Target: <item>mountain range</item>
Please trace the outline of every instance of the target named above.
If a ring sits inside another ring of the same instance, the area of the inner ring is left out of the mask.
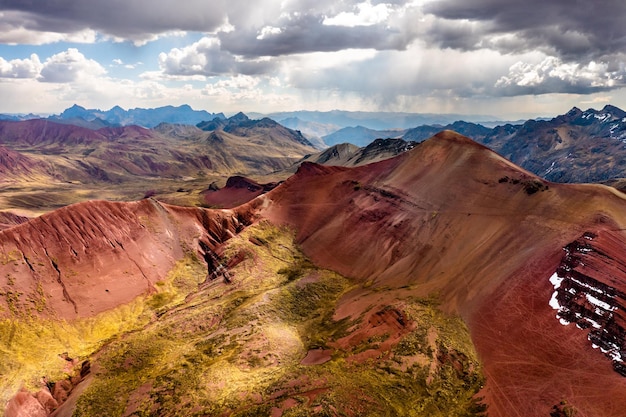
[[[626,112],[616,107],[607,105],[601,110],[589,109],[585,111],[575,108],[564,114],[548,120],[530,120],[518,125],[507,124],[490,128],[471,122],[459,121],[446,125],[423,125],[404,131],[401,138],[409,143],[423,141],[443,130],[453,130],[487,146],[518,165],[551,181],[571,183],[583,183],[604,182],[618,185],[622,183],[619,179],[626,177]],[[357,129],[345,128],[324,138],[340,137],[351,143],[367,142],[374,136],[392,136],[394,132],[384,132],[361,128]],[[340,165],[342,163],[329,161],[333,164]]]
[[[250,113],[250,116],[254,118],[269,117],[275,120],[283,120],[293,118],[306,122],[335,125],[341,128],[348,127],[362,126],[369,129],[379,130],[400,129],[406,129],[426,124],[447,124],[461,119],[472,122],[498,120],[498,117],[479,115],[440,114],[397,112],[376,112],[354,111],[333,110],[324,112],[320,111],[306,111],[278,112],[266,114],[256,113]]]
[[[172,206],[149,198],[131,203],[92,201],[64,207],[0,232],[0,344],[1,393],[8,417],[27,411],[43,416],[162,415],[311,415],[526,416],[619,416],[626,406],[625,328],[626,282],[626,196],[608,186],[551,183],[516,165],[482,145],[453,131],[444,131],[391,158],[350,168],[305,162],[287,180],[237,207],[223,210]],[[260,186],[239,178],[223,191]]]
[[[456,120],[477,121],[490,125],[499,123],[492,121],[499,119],[489,116],[385,112],[355,112],[334,110],[329,112],[309,111],[284,112],[267,114],[259,113],[248,113],[252,119],[271,118],[292,129],[301,131],[320,148],[326,147],[321,140],[321,138],[343,128],[361,126],[367,129],[377,130],[406,129],[425,124],[447,124]],[[202,122],[212,121],[214,118],[225,119],[224,113],[212,113],[202,110],[193,110],[189,105],[171,106],[150,109],[138,108],[125,110],[118,105],[108,110],[88,109],[76,104],[58,114],[47,116],[50,120],[60,123],[66,123],[94,129],[111,126],[120,126],[137,125],[151,129],[161,123],[167,123],[195,125]],[[35,119],[45,117],[35,114],[0,114],[0,120],[10,120],[14,121]]]
[[[115,106],[109,110],[104,111],[97,109],[86,109],[76,104],[57,115],[50,116],[49,120],[65,123],[81,123],[90,122],[97,128],[103,125],[116,126],[121,126],[136,125],[148,128],[154,127],[161,123],[184,124],[195,125],[200,122],[217,118],[226,118],[222,113],[214,114],[201,110],[194,110],[188,105],[182,105],[177,107],[171,106],[166,106],[158,108],[150,109],[137,108],[125,110],[119,106]]]
[[[244,172],[260,174],[288,166],[296,159],[313,148],[301,135],[283,128],[269,134],[274,127],[260,122],[229,131],[220,130],[206,132],[194,127],[186,128],[186,140],[170,136],[171,129],[163,123],[153,130],[132,126],[92,130],[38,119],[21,122],[0,122],[0,143],[15,151],[32,154],[38,152],[38,159],[47,159],[63,172],[63,177],[69,181],[119,181],[126,176],[158,176],[162,177],[192,175],[203,169],[215,172],[230,173]],[[281,149],[277,153],[275,147]]]
[[[21,121],[0,121],[0,192],[0,202],[4,209],[16,209],[21,215],[40,214],[48,210],[87,199],[102,198],[117,200],[139,199],[146,195],[157,195],[162,199],[187,205],[202,204],[200,194],[212,181],[225,181],[231,175],[261,176],[289,168],[303,156],[317,151],[301,133],[284,127],[269,119],[252,120],[241,114],[228,119],[213,118],[222,124],[212,129],[204,130],[191,125],[161,123],[154,128],[148,129],[134,125],[94,129],[68,124],[62,124],[46,119],[36,119]]]

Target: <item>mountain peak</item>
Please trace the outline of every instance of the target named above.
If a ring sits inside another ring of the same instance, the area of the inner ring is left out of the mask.
[[[575,106],[571,108],[571,110],[566,113],[565,116],[573,117],[577,117],[581,115],[583,113],[582,110]]]
[[[430,140],[444,141],[448,142],[452,142],[460,144],[465,144],[479,147],[484,148],[484,146],[465,136],[455,131],[451,130],[443,130],[433,136]]]
[[[610,113],[614,116],[620,118],[626,117],[626,112],[623,110],[615,106],[607,104],[608,105],[605,105],[601,111],[603,113]]]
[[[74,104],[74,105],[67,109],[62,112],[60,116],[64,118],[84,117],[89,115],[90,111],[83,107],[76,104]]]
[[[239,122],[248,121],[250,120],[248,116],[242,112],[239,112],[227,120],[234,122]]]

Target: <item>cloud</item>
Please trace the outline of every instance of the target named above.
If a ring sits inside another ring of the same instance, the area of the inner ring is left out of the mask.
[[[96,41],[96,32],[114,41],[129,40],[140,46],[165,34],[192,32],[220,35],[224,49],[236,55],[257,56],[278,55],[314,51],[331,51],[349,48],[404,49],[413,39],[410,26],[396,24],[398,14],[402,14],[408,6],[405,1],[368,1],[292,0],[288,1],[268,0],[251,3],[243,0],[217,0],[208,4],[203,0],[187,0],[183,6],[176,0],[112,0],[105,2],[98,0],[60,0],[41,2],[35,6],[32,1],[14,0],[0,0],[0,12],[3,16],[0,28],[6,41],[12,38],[17,43],[35,43],[54,42],[82,34],[84,41]]]
[[[298,62],[289,61],[284,65],[285,77],[291,86],[298,89],[344,92],[357,95],[386,105],[397,101],[399,96],[430,97],[447,97],[455,96],[466,97],[479,96],[493,93],[494,85],[501,75],[519,58],[504,56],[494,51],[485,50],[470,52],[429,48],[422,45],[412,45],[406,52],[398,51],[386,51],[382,52],[357,50],[328,53],[309,54],[299,57]]]
[[[231,2],[219,1],[208,3],[203,0],[186,0],[183,6],[178,0],[161,0],[156,2],[151,0],[110,0],[105,2],[98,0],[62,0],[37,2],[18,0],[1,0],[0,11],[13,16],[12,27],[23,27],[33,31],[60,33],[66,34],[91,29],[118,39],[125,39],[140,43],[154,38],[155,35],[173,31],[187,31],[208,32],[214,30],[223,24],[227,18],[225,6]]]
[[[240,75],[236,76],[221,77],[214,82],[206,84],[201,90],[202,97],[216,103],[230,111],[237,111],[250,108],[250,102],[262,109],[278,108],[287,109],[298,105],[298,97],[282,89],[277,92],[273,90],[280,86],[276,79],[264,77]]]
[[[40,61],[39,58],[36,54],[32,54],[28,59],[18,59],[7,61],[0,56],[0,78],[36,78],[39,74],[43,66]]]
[[[626,20],[626,3],[619,0],[605,0],[598,2],[590,2],[563,0],[552,0],[548,2],[537,0],[512,0],[508,1],[488,0],[436,0],[425,4],[423,8],[428,24],[423,33],[423,39],[435,46],[463,51],[476,51],[487,49],[510,55],[533,53],[542,55],[542,59],[529,61],[520,60],[498,79],[493,90],[494,95],[514,95],[560,93],[577,94],[588,94],[624,87],[624,68],[626,61],[626,38],[623,34],[623,25]]]
[[[348,12],[342,12],[332,17],[325,18],[322,24],[333,26],[345,26],[349,27],[374,25],[384,22],[389,17],[391,5],[386,3],[380,3],[373,5],[369,2],[360,3],[355,6],[356,10]]]
[[[626,3],[620,0],[590,2],[518,0],[271,0],[253,2],[242,0],[187,1],[109,0],[60,0],[36,2],[32,0],[0,0],[0,44],[37,45],[58,42],[95,43],[89,47],[89,59],[75,48],[50,56],[43,51],[59,48],[33,48],[18,59],[0,57],[0,84],[36,86],[57,98],[77,99],[91,94],[107,102],[118,96],[127,105],[173,100],[206,100],[217,104],[223,95],[226,105],[244,107],[246,97],[252,103],[298,103],[303,107],[352,105],[412,107],[419,109],[421,104],[437,102],[452,106],[455,102],[475,100],[510,100],[522,96],[547,103],[549,94],[597,94],[601,96],[626,94],[624,86],[626,51],[623,23],[626,19]],[[132,81],[112,78],[103,65],[116,76],[135,77]],[[134,57],[146,62],[141,73]],[[114,44],[123,41],[135,42],[135,46]]]
[[[87,78],[94,78],[105,74],[107,72],[96,60],[88,59],[75,48],[70,48],[63,52],[53,55],[45,61],[40,73],[40,81],[44,82],[61,83],[68,83]]]
[[[470,22],[475,23],[476,31],[471,43],[461,46],[455,45],[449,33],[435,25],[429,32],[429,38],[444,47],[474,49],[486,46],[493,47],[504,53],[539,50],[567,61],[610,61],[616,51],[624,51],[626,47],[626,37],[622,36],[624,23],[626,19],[626,3],[620,0],[605,0],[598,2],[589,1],[553,0],[548,2],[541,0],[511,0],[507,1],[491,0],[438,0],[425,4],[424,11],[442,20],[445,24],[460,24],[465,26]],[[516,47],[512,52],[510,43],[500,42],[498,38],[507,33],[510,39],[515,38]],[[481,46],[479,39],[484,40]]]
[[[508,74],[502,77],[494,85],[508,95],[535,94],[560,93],[588,94],[622,87],[626,85],[626,68],[624,64],[616,68],[609,68],[609,64],[591,61],[587,64],[565,62],[559,58],[553,57],[548,57],[538,64],[532,64],[520,61],[511,66]]]
[[[22,44],[39,45],[65,41],[79,43],[95,43],[97,36],[96,30],[86,27],[78,27],[72,23],[65,27],[55,24],[47,24],[47,17],[39,17],[30,13],[18,11],[9,10],[0,13],[0,43],[12,45]],[[0,1],[0,10],[2,10],[2,4]]]
[[[416,38],[412,34],[399,27],[393,27],[383,22],[366,25],[357,25],[353,23],[361,17],[355,15],[354,19],[339,15],[333,18],[328,18],[323,15],[308,14],[285,15],[271,26],[218,34],[223,49],[233,54],[249,57],[274,56],[279,56],[311,52],[329,52],[349,49],[404,50]]]
[[[159,65],[163,75],[186,76],[202,75],[207,76],[214,76],[226,74],[235,74],[252,75],[270,72],[276,63],[266,59],[245,59],[237,57],[229,52],[222,50],[220,41],[213,37],[206,37],[184,48],[175,48],[166,53],[159,54]]]

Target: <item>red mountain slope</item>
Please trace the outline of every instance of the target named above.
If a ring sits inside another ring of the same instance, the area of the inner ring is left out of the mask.
[[[626,277],[621,266],[626,262],[626,196],[607,187],[549,184],[508,162],[482,146],[452,132],[444,132],[399,157],[356,169],[332,168],[306,164],[282,186],[250,203],[275,222],[292,224],[298,231],[298,240],[315,262],[362,281],[364,288],[345,295],[334,317],[356,317],[373,306],[392,305],[407,297],[437,295],[446,311],[459,313],[468,324],[486,369],[487,383],[483,393],[491,416],[547,416],[563,399],[586,416],[615,416],[626,407],[626,381],[614,368],[613,360],[624,346],[622,310],[626,305]],[[588,253],[602,254],[589,262],[594,284],[578,284],[575,300],[561,298],[571,311],[597,311],[589,300],[604,300],[604,318],[594,318],[602,326],[603,343],[591,334],[590,339],[607,350],[608,358],[588,340],[591,326],[581,330],[573,324],[562,326],[549,302],[555,290],[550,278],[563,265],[566,246],[586,236],[598,236]],[[615,315],[610,321],[606,311]],[[599,287],[609,295],[600,295]]]
[[[7,182],[11,182],[17,179],[42,179],[53,180],[53,175],[49,165],[36,159],[12,150],[0,145],[0,183]]]
[[[238,216],[232,212],[168,206],[149,199],[133,203],[116,203],[95,201],[69,206],[0,232],[0,253],[1,287],[19,296],[13,297],[0,297],[0,317],[25,314],[65,318],[87,317],[129,302],[140,294],[153,291],[155,283],[164,278],[175,262],[188,251],[202,255],[239,231],[243,226]],[[42,294],[46,294],[44,302],[36,303]]]

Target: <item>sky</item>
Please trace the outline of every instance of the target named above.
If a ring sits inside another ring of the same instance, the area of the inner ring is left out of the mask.
[[[564,114],[573,106],[599,109],[608,103],[626,109],[626,2],[619,0],[271,0],[0,0],[0,113],[58,113],[74,104],[105,110],[117,105],[127,108],[188,104],[197,109],[223,113],[310,110],[388,111],[469,114],[508,119]]]

